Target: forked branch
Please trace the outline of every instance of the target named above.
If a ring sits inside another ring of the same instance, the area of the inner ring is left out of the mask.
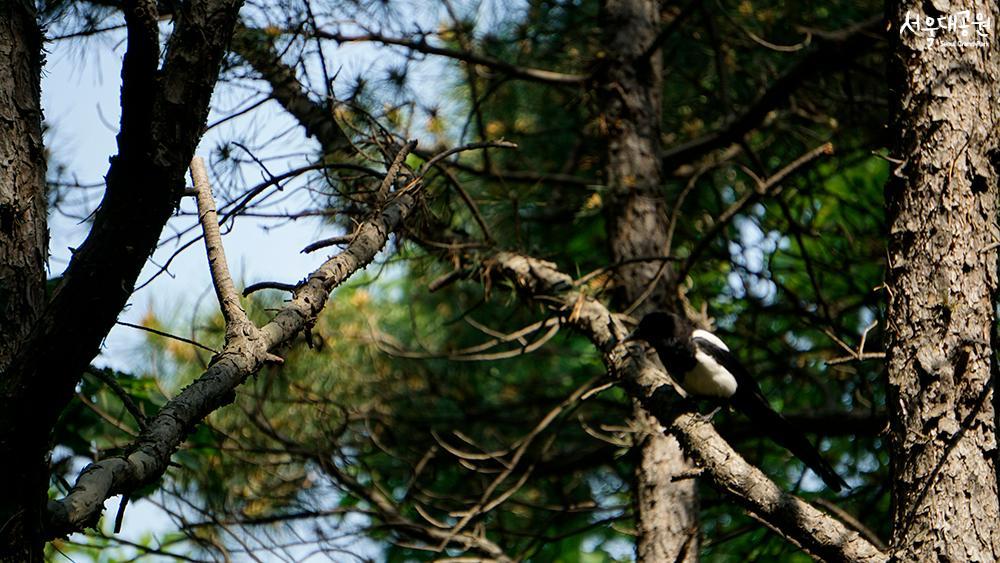
[[[164,474],[172,456],[193,428],[210,413],[231,401],[236,387],[275,357],[271,352],[285,345],[310,325],[323,308],[332,290],[373,260],[417,204],[420,185],[401,192],[393,193],[388,203],[359,225],[356,236],[343,252],[329,259],[296,288],[294,298],[283,306],[268,324],[230,339],[204,374],[161,408],[135,442],[125,449],[129,453],[95,462],[84,469],[72,490],[66,497],[49,502],[45,536],[52,538],[80,530],[97,522],[106,499],[118,494],[127,493],[157,480]]]

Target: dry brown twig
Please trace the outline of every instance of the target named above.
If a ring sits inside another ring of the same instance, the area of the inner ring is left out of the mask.
[[[847,352],[847,355],[831,359],[826,361],[826,365],[831,366],[874,359],[885,359],[885,352],[865,352],[864,350],[868,335],[877,325],[878,321],[873,321],[863,330],[858,347],[854,350],[840,339],[828,329],[823,329],[826,334]]]
[[[491,499],[494,492],[514,471],[532,443],[562,412],[575,403],[595,384],[604,376],[599,376],[590,379],[571,393],[566,399],[547,413],[542,419],[521,441],[504,470],[490,484],[483,493],[479,501],[472,507],[464,512],[460,520],[448,531],[447,535],[437,547],[438,552],[443,550],[457,534],[461,533],[472,519],[493,509],[501,503],[522,486],[527,477],[531,473],[533,466],[526,469],[524,476],[508,490],[497,497]]]

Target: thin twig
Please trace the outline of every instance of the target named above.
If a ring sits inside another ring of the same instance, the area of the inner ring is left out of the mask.
[[[724,6],[717,0],[716,4],[720,13],[735,27],[756,43],[766,48],[779,52],[796,52],[802,50],[810,44],[813,34],[810,30],[801,27],[797,30],[805,34],[805,38],[797,44],[793,45],[779,45],[771,42],[755,34],[748,28],[742,25],[740,21],[728,13]]]
[[[667,229],[666,240],[664,244],[665,255],[671,255],[673,237],[679,217],[680,211],[686,198],[695,187],[698,181],[704,173],[712,167],[701,167],[690,178],[685,187],[681,192],[674,203]]]
[[[335,245],[349,244],[354,239],[354,233],[347,235],[342,235],[316,241],[308,245],[301,250],[300,253],[310,253],[320,249]]]
[[[400,148],[396,155],[380,185],[377,194],[377,201],[381,203],[385,201],[389,189],[399,172],[401,165],[412,150],[416,148],[417,144],[417,140],[410,140]]]
[[[638,257],[622,260],[610,265],[600,267],[580,277],[573,282],[573,286],[579,287],[597,277],[614,270],[631,264],[647,262],[661,262],[678,261],[678,258],[670,256],[645,256],[643,257]]]
[[[861,337],[859,346],[858,351],[858,355],[861,356],[864,352],[864,350],[868,335],[878,324],[878,320],[873,320],[864,330]]]
[[[555,336],[560,327],[559,319],[553,317],[543,321],[539,321],[510,334],[498,336],[480,344],[449,352],[433,353],[418,352],[403,349],[400,343],[394,341],[390,336],[380,332],[375,332],[372,342],[383,352],[392,356],[411,359],[448,359],[454,361],[490,361],[509,358],[532,353],[540,348]],[[488,354],[483,352],[505,342],[516,341],[521,342],[519,347],[503,351]],[[524,341],[523,336],[533,333],[544,328],[548,328],[547,332],[532,342]]]
[[[110,370],[106,369],[91,369],[86,372],[101,380],[105,384],[115,393],[122,402],[126,410],[133,416],[141,432],[146,429],[147,419],[145,415],[139,407],[134,401],[131,395],[116,381],[115,377],[111,375]]]
[[[297,284],[292,284],[270,281],[266,281],[262,282],[259,282],[246,287],[243,292],[243,296],[246,297],[255,292],[266,289],[273,289],[292,292],[297,288]]]
[[[853,353],[848,356],[844,356],[825,361],[826,366],[831,366],[854,362],[860,362],[870,360],[880,360],[885,359],[886,354],[882,352],[869,352],[858,355]]]
[[[472,53],[439,47],[429,44],[424,36],[415,39],[390,37],[376,33],[369,33],[362,35],[349,36],[342,34],[316,30],[316,35],[342,43],[365,41],[379,42],[388,45],[395,45],[423,53],[447,57],[488,68],[505,73],[515,78],[562,85],[580,85],[588,79],[587,75],[568,74],[546,70],[517,66],[502,60]]]
[[[789,177],[821,156],[834,153],[832,143],[827,142],[809,151],[796,159],[765,180],[758,180],[755,189],[750,190],[723,212],[709,230],[700,238],[680,269],[676,279],[683,280],[700,256],[737,214],[741,213],[747,207],[766,195],[774,196],[781,192],[780,184]]]
[[[863,536],[880,550],[885,550],[887,546],[878,536],[875,532],[851,514],[842,508],[822,497],[818,497],[813,502],[831,512],[848,526],[852,528]]]
[[[424,175],[433,166],[439,162],[454,154],[471,150],[486,148],[519,148],[516,143],[500,139],[501,140],[480,142],[468,144],[460,147],[456,147],[442,152],[434,156],[423,165],[419,171],[419,175]]]
[[[493,237],[477,205],[470,195],[462,186],[458,179],[451,170],[442,166],[437,167],[446,177],[469,209],[484,235],[487,241],[492,241]]]
[[[111,414],[102,408],[88,396],[81,392],[75,392],[76,398],[85,406],[102,419],[131,438],[135,438],[139,435],[135,430],[130,427],[119,417]]]
[[[547,413],[537,425],[522,439],[521,443],[511,458],[506,469],[486,488],[477,504],[470,508],[447,534],[443,541],[437,546],[437,551],[442,551],[456,535],[458,535],[473,518],[498,505],[490,499],[496,490],[514,471],[536,437],[544,431],[562,412],[575,403],[595,384],[603,377],[603,375],[592,378],[578,388],[568,397]],[[530,472],[530,468],[526,471]]]
[[[127,492],[122,495],[117,513],[115,518],[114,529],[114,533],[116,534],[120,533],[122,525],[125,509],[130,499],[130,495]]]
[[[122,321],[116,321],[116,324],[149,332],[153,334],[186,343],[216,354],[220,352],[219,351],[193,340],[145,326],[130,323]]]
[[[441,289],[453,283],[463,276],[469,274],[468,270],[459,268],[443,275],[431,281],[428,285],[428,290],[432,293]]]

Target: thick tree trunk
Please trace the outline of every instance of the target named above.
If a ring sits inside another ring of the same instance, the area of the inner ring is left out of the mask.
[[[905,162],[900,163],[885,192],[890,223],[888,287],[888,381],[894,500],[892,546],[896,561],[996,561],[1000,555],[1000,536],[995,457],[996,449],[992,377],[994,298],[997,289],[998,193],[996,169],[998,66],[995,31],[991,25],[982,47],[949,47],[942,42],[977,39],[974,27],[966,38],[941,28],[934,43],[929,45],[927,34],[902,27],[907,19],[948,16],[966,10],[988,16],[994,26],[999,15],[996,3],[951,3],[947,13],[940,13],[929,3],[910,1],[895,6],[890,12],[896,48],[889,72],[895,94],[894,127],[899,142],[895,154]]]
[[[16,1],[0,3],[0,152],[0,396],[5,396],[12,381],[7,370],[15,347],[27,333],[44,306],[45,296],[45,261],[47,250],[46,206],[44,185],[46,162],[43,150],[41,128],[40,87],[42,34],[37,26],[33,1]],[[42,560],[42,543],[38,538],[41,514],[47,489],[44,448],[32,455],[18,459],[4,459],[2,463],[17,467],[4,473],[10,477],[3,483],[5,493],[0,496],[0,561],[30,562]]]
[[[45,261],[47,249],[46,210],[44,183],[46,164],[41,135],[40,84],[41,60],[41,35],[36,23],[32,3],[6,3],[0,19],[0,151],[0,335],[0,372],[9,360],[15,344],[25,335],[44,304],[45,292]]]
[[[638,509],[638,538],[636,548],[637,560],[643,562],[674,561],[697,561],[699,553],[699,539],[698,516],[699,505],[695,479],[689,478],[674,482],[673,478],[691,471],[692,467],[674,436],[664,434],[663,426],[636,403],[635,420],[641,424],[645,435],[640,447],[641,458],[636,475],[636,501]]]
[[[605,171],[610,197],[607,207],[608,235],[611,259],[615,262],[662,255],[666,252],[667,214],[661,187],[660,140],[662,72],[659,53],[646,56],[646,51],[654,42],[661,28],[659,2],[655,0],[607,0],[603,14],[610,56],[600,85],[608,143]],[[692,478],[674,482],[674,477],[690,470],[690,465],[675,438],[665,435],[661,426],[641,408],[635,407],[635,420],[643,435],[639,442],[640,456],[635,485],[638,537],[636,552],[639,561],[695,561],[698,555],[698,506],[696,484]],[[634,313],[638,315],[667,304],[673,279],[660,261],[644,261],[616,269],[616,305],[620,310],[643,298]]]

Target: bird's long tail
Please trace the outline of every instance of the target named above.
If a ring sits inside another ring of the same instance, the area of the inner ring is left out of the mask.
[[[765,433],[801,460],[810,468],[819,475],[829,488],[837,492],[849,486],[821,456],[811,442],[779,413],[773,410],[767,402],[765,398],[757,393],[737,393],[731,399],[734,407],[742,412],[756,424]]]

